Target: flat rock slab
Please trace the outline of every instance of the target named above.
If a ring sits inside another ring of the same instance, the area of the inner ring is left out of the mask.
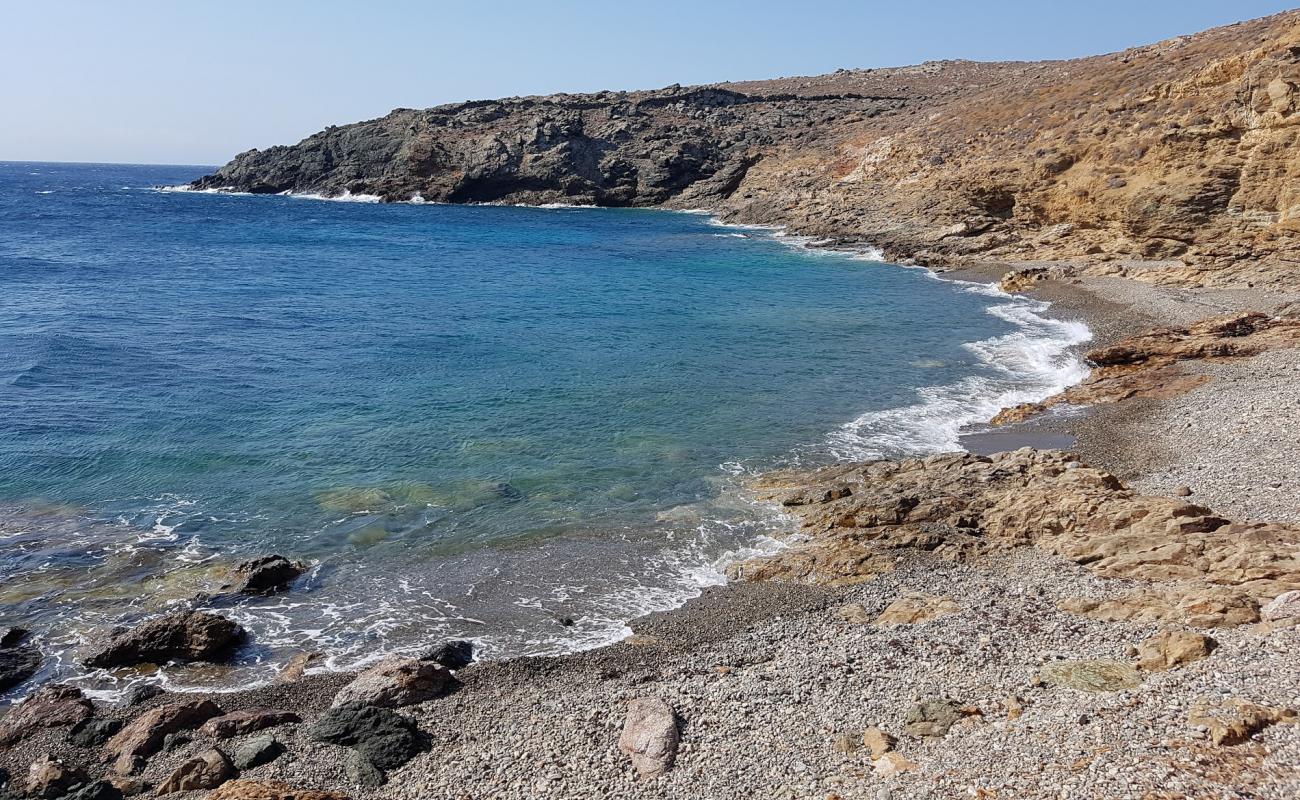
[[[297,713],[267,709],[249,709],[232,712],[210,719],[199,729],[201,733],[220,739],[230,738],[281,725],[302,722],[300,717]]]
[[[1040,670],[1040,677],[1044,683],[1089,692],[1111,692],[1134,688],[1142,683],[1142,676],[1133,666],[1124,662],[1109,660],[1092,660],[1088,661],[1061,661],[1048,663]]]

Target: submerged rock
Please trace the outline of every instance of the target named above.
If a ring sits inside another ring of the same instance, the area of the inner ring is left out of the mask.
[[[86,666],[107,668],[145,663],[164,663],[171,660],[186,661],[212,661],[227,655],[247,635],[242,626],[220,615],[193,610],[169,614],[149,621],[137,627],[112,636],[109,642],[85,660]]]
[[[643,777],[653,777],[665,773],[673,766],[679,742],[679,735],[675,712],[666,702],[658,698],[637,698],[630,703],[623,729],[618,741],[619,750],[629,756],[635,769]]]
[[[292,582],[306,571],[308,565],[299,561],[292,561],[280,555],[268,555],[240,563],[236,568],[236,574],[240,579],[239,592],[245,594],[271,594],[286,590]]]
[[[6,691],[28,679],[40,669],[43,659],[40,650],[32,643],[26,641],[26,632],[19,629],[4,629],[0,642],[0,692]]]

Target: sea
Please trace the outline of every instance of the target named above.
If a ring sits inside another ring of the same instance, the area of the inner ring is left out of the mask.
[[[959,450],[959,434],[1007,405],[1042,398],[1083,377],[1077,347],[1090,337],[1083,323],[1054,317],[1042,302],[884,262],[872,249],[828,250],[777,229],[723,225],[708,214],[635,209],[398,204],[176,190],[209,167],[0,162],[0,623],[32,630],[47,660],[32,684],[58,677],[106,698],[144,680],[176,689],[238,688],[270,680],[295,652],[322,652],[317,669],[353,669],[394,653],[416,653],[447,638],[472,638],[482,658],[562,654],[618,641],[636,616],[672,608],[724,581],[726,564],[783,547],[791,523],[746,492],[746,480],[767,470]],[[242,622],[252,636],[230,664],[107,672],[79,666],[89,644],[105,632],[196,601]],[[269,552],[304,560],[312,567],[289,593],[237,602],[206,595],[231,563]]]

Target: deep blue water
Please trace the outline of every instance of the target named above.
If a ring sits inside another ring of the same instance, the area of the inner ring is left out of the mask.
[[[957,429],[1008,400],[1045,394],[1067,377],[1080,328],[1043,319],[1031,302],[845,254],[809,253],[768,232],[721,227],[702,215],[652,211],[376,204],[156,191],[203,174],[204,168],[0,163],[0,509],[0,621],[36,627],[60,653],[92,627],[144,614],[193,588],[216,564],[270,550],[321,564],[300,592],[233,610],[258,637],[245,662],[323,646],[342,664],[454,634],[478,636],[489,653],[550,652],[609,640],[636,611],[669,606],[718,577],[716,562],[780,524],[737,492],[737,475],[782,465],[952,449]]]

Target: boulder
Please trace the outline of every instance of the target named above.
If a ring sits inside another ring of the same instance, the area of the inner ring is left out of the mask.
[[[367,705],[388,708],[394,708],[422,702],[445,695],[455,684],[455,679],[446,667],[434,662],[400,657],[391,657],[360,673],[351,683],[339,690],[333,701],[334,706],[357,702]]]
[[[75,787],[89,782],[89,776],[82,770],[53,758],[47,754],[42,756],[30,765],[25,786],[26,792],[29,796],[50,800],[66,795]]]
[[[111,637],[105,645],[85,660],[86,666],[107,668],[148,663],[164,663],[168,661],[213,661],[227,655],[247,635],[242,626],[220,615],[193,610],[165,615]]]
[[[101,746],[122,728],[122,721],[110,718],[102,719],[88,718],[76,724],[69,733],[68,739],[72,744],[86,748],[97,748]]]
[[[333,707],[310,728],[309,734],[314,740],[352,748],[369,758],[379,769],[388,770],[400,767],[428,746],[427,738],[413,721],[393,711],[356,702],[351,702]]]
[[[250,738],[236,747],[232,755],[232,761],[236,768],[243,771],[271,762],[285,752],[285,747],[272,735],[269,734]]]
[[[239,580],[239,592],[243,594],[267,595],[283,591],[307,569],[307,565],[299,561],[292,561],[280,555],[268,555],[240,563],[235,570]]]
[[[293,712],[258,708],[232,712],[207,720],[200,729],[201,733],[220,739],[230,738],[285,724],[302,722],[300,716]]]
[[[913,706],[908,713],[904,730],[908,735],[918,737],[943,737],[961,717],[960,707],[956,702],[942,698],[929,698]]]
[[[0,747],[11,746],[42,728],[62,727],[75,725],[93,714],[93,706],[77,688],[61,684],[54,684],[39,688],[24,701],[12,709],[0,722]]]
[[[162,795],[178,792],[214,789],[235,775],[235,770],[223,752],[217,749],[212,748],[180,764],[158,788],[157,794]]]
[[[140,683],[132,686],[123,694],[120,701],[123,706],[130,707],[140,704],[164,693],[164,690],[156,684],[148,683]]]
[[[1149,671],[1164,671],[1208,657],[1216,645],[1215,640],[1205,635],[1188,631],[1164,631],[1142,642],[1138,647],[1138,668]]]
[[[1297,712],[1289,708],[1271,707],[1253,703],[1237,698],[1199,700],[1193,707],[1189,715],[1189,725],[1206,728],[1211,740],[1215,745],[1230,746],[1244,742],[1257,732],[1276,723],[1294,723],[1297,719]]]
[[[1110,660],[1089,660],[1085,661],[1057,661],[1046,664],[1040,671],[1040,678],[1045,683],[1090,692],[1111,692],[1134,688],[1142,683],[1142,677],[1132,665],[1122,662]]]
[[[43,660],[40,650],[32,643],[26,641],[26,631],[18,628],[8,628],[0,631],[0,692],[4,692],[28,679],[39,670]]]
[[[419,660],[435,662],[451,670],[456,670],[464,668],[474,661],[474,646],[472,641],[466,640],[449,640],[433,648],[421,656]]]
[[[113,768],[120,774],[127,775],[140,768],[148,758],[163,748],[166,737],[179,731],[195,729],[209,719],[223,713],[214,702],[205,700],[190,703],[165,705],[146,711],[135,718],[109,740],[105,747],[106,755],[113,763]]]
[[[1294,590],[1280,594],[1263,606],[1260,610],[1260,615],[1263,620],[1272,622],[1285,620],[1300,619],[1300,590]]]
[[[242,779],[228,781],[215,791],[207,795],[205,800],[351,800],[348,796],[336,792],[295,788],[278,781],[260,781]]]
[[[629,756],[637,772],[643,777],[654,777],[665,773],[673,766],[679,742],[679,735],[675,712],[666,702],[658,698],[637,698],[630,703],[623,729],[618,741],[619,750]]]
[[[958,613],[963,609],[951,598],[912,592],[896,598],[875,620],[875,624],[882,626],[895,626],[921,623],[938,617]]]

